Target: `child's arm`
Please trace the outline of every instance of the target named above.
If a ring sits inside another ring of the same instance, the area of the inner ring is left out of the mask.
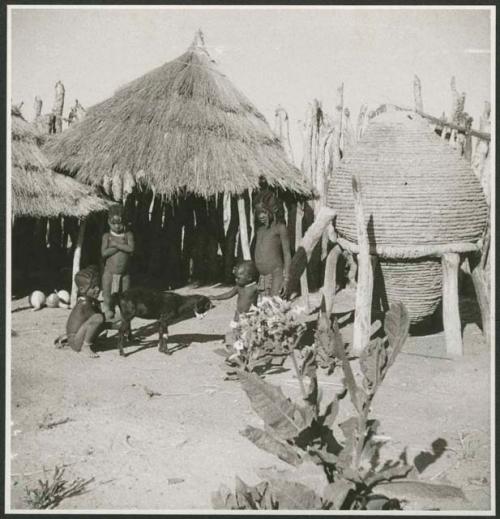
[[[117,252],[118,252],[118,248],[114,246],[109,247],[109,233],[105,233],[102,238],[101,250],[101,254],[104,259],[105,259],[111,256]]]
[[[289,270],[291,263],[291,256],[290,241],[287,229],[285,225],[281,224],[279,227],[279,233],[283,252],[284,266],[284,270],[285,278],[287,278]]]
[[[286,226],[282,223],[279,227],[279,233],[283,252],[284,266],[284,276],[283,285],[280,291],[280,295],[282,295],[286,292],[289,279],[289,271],[291,263],[291,258],[290,241],[287,230]]]
[[[126,234],[127,239],[127,243],[119,243],[115,244],[118,250],[131,254],[134,252],[135,246],[134,238],[133,233],[129,231]]]
[[[216,296],[210,296],[209,299],[214,300],[224,300],[229,299],[235,296],[238,292],[238,287],[235,286],[229,291]]]

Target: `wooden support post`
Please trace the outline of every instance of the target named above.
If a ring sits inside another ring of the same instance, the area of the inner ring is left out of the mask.
[[[485,339],[487,346],[491,346],[491,324],[490,301],[490,295],[487,283],[485,277],[485,272],[482,266],[481,258],[479,254],[473,255],[471,254],[468,259],[472,278],[481,314],[483,335]]]
[[[362,203],[360,182],[355,175],[352,180],[359,249],[358,260],[358,278],[356,296],[355,317],[353,329],[353,353],[359,355],[368,344],[370,340],[371,330],[371,312],[373,288],[374,270],[375,256],[370,256],[369,252],[370,248],[364,213]]]
[[[451,356],[459,356],[463,355],[463,347],[461,331],[461,324],[459,312],[458,285],[458,272],[460,260],[459,254],[455,253],[445,253],[442,257],[443,283],[443,300],[442,304],[443,310],[443,323],[444,327],[447,353]]]
[[[77,297],[77,287],[75,281],[75,276],[80,269],[81,251],[83,243],[86,225],[86,221],[84,218],[80,223],[77,241],[74,252],[73,261],[72,276],[71,303],[71,309],[76,305]]]
[[[325,299],[326,313],[329,317],[333,307],[334,298],[336,291],[336,271],[338,259],[341,254],[341,250],[339,245],[335,245],[328,254],[326,259],[324,281],[322,292]]]
[[[248,234],[247,220],[245,206],[245,201],[243,197],[239,195],[238,200],[239,227],[241,242],[243,258],[245,260],[251,260],[250,247],[249,245]]]

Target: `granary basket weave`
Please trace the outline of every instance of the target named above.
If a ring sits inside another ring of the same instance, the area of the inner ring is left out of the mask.
[[[330,182],[328,194],[328,205],[337,210],[336,226],[340,244],[357,252],[357,236],[352,189],[352,175],[356,174],[360,180],[364,212],[367,223],[371,252],[378,255],[383,284],[376,283],[375,289],[385,286],[385,294],[379,294],[388,303],[401,300],[407,308],[413,324],[434,313],[441,297],[442,271],[439,259],[429,257],[443,252],[461,252],[473,249],[482,236],[487,222],[488,212],[482,188],[467,162],[447,142],[440,139],[422,117],[410,112],[394,111],[384,113],[371,121],[361,139],[341,163]]]
[[[435,312],[441,300],[442,294],[442,268],[439,258],[426,258],[408,261],[381,259],[379,263],[381,269],[377,272],[375,286],[375,297],[381,297],[385,306],[397,301],[403,302],[408,312],[412,324],[418,323]]]
[[[425,256],[425,252],[447,245],[460,251],[463,244],[476,242],[480,239],[486,225],[488,214],[486,201],[480,184],[469,165],[447,142],[440,139],[422,117],[410,112],[397,111],[385,113],[373,119],[367,128],[362,138],[343,161],[329,184],[328,202],[338,213],[336,227],[339,234],[350,242],[356,243],[357,238],[352,189],[352,174],[356,173],[360,179],[365,215],[373,214],[373,225],[368,230],[371,244],[375,244],[378,256],[386,257],[402,256],[409,257]],[[399,247],[403,253],[397,255]]]

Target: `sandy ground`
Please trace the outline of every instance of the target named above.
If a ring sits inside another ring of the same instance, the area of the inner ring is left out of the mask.
[[[238,433],[248,424],[261,426],[238,382],[224,381],[223,358],[215,352],[233,312],[234,301],[222,301],[201,321],[192,319],[171,326],[169,344],[176,349],[169,357],[156,350],[157,338],[150,321],[134,320],[134,330],[141,328],[142,339],[127,347],[127,358],[119,357],[113,336],[107,339],[98,359],[91,359],[65,349],[55,349],[52,341],[63,329],[69,311],[60,309],[30,310],[25,299],[12,302],[12,327],[15,332],[11,347],[11,509],[26,509],[25,487],[36,487],[38,478],[49,477],[56,465],[65,465],[65,479],[95,478],[85,494],[64,500],[58,508],[86,510],[168,510],[211,509],[210,495],[223,483],[234,488],[234,475],[249,483],[259,482],[256,470],[262,467],[284,466],[277,458],[260,450]],[[476,324],[470,322],[464,329],[465,356],[457,360],[446,359],[443,332],[409,339],[376,397],[372,416],[381,422],[380,432],[391,438],[386,450],[386,456],[396,456],[407,446],[410,461],[439,437],[446,440],[449,449],[421,475],[434,480],[442,479],[462,487],[469,501],[462,509],[490,510],[490,369],[491,355]],[[292,398],[300,396],[297,381],[290,369],[267,379],[281,387]],[[321,374],[319,380],[326,399],[338,384],[338,379]],[[193,290],[206,294],[220,292],[220,287]],[[466,300],[461,313],[475,313]],[[51,428],[44,428],[44,424],[66,421]],[[350,331],[347,326],[343,333],[348,340]],[[188,287],[180,293],[194,292]],[[148,396],[151,391],[161,395]]]

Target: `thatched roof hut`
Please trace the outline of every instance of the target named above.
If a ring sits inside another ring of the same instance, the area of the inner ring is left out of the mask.
[[[22,116],[19,111],[14,108],[12,112],[12,140],[11,153],[12,174],[11,178],[12,186],[12,215],[17,216],[48,217],[67,216],[83,217],[93,212],[106,210],[108,203],[94,194],[92,189],[71,178],[51,171],[48,167],[48,160],[40,148],[44,137],[29,123]]]
[[[300,171],[289,162],[277,136],[274,135],[264,117],[250,101],[220,72],[204,46],[203,36],[199,30],[193,43],[184,54],[122,87],[110,98],[90,108],[85,118],[49,141],[46,148],[53,168],[76,176],[78,180],[93,185],[100,185],[117,200],[131,192],[137,183],[155,189],[156,193],[168,197],[189,193],[205,197],[223,193],[240,194],[249,189],[259,187],[259,178],[262,174],[269,185],[300,195],[311,195],[310,187]]]

